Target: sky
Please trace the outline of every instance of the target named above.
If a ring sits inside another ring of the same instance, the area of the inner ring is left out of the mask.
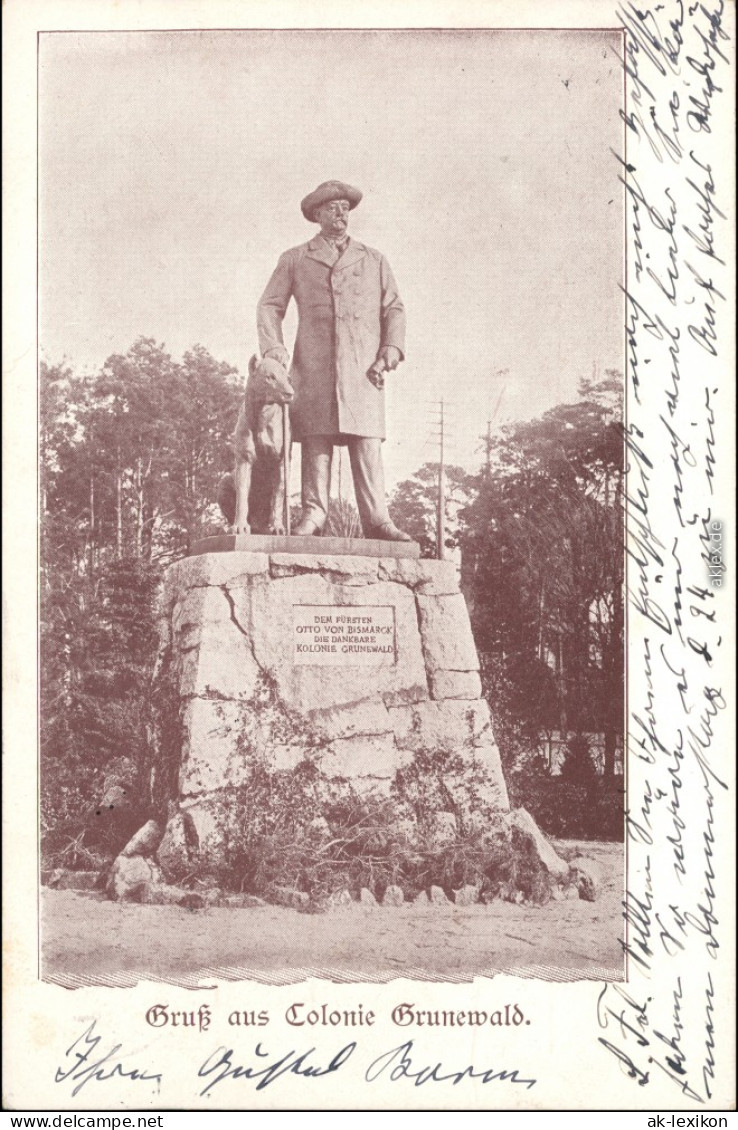
[[[408,318],[407,359],[388,379],[385,463],[389,488],[437,455],[434,401],[446,400],[449,461],[476,467],[487,420],[529,419],[574,396],[581,377],[623,367],[623,193],[618,178],[623,133],[619,33],[604,31],[348,31],[305,30],[43,34],[39,62],[39,339],[42,358],[91,373],[142,335],[161,341],[176,358],[197,342],[244,373],[256,344],[255,307],[280,253],[309,239],[316,229],[301,217],[300,199],[325,179],[341,179],[361,188],[364,200],[351,215],[350,234],[386,254],[398,282]],[[296,322],[293,310],[284,324],[290,346]]]

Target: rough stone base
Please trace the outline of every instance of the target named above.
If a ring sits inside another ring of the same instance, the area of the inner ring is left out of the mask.
[[[485,802],[498,811],[508,811],[508,800],[486,702],[481,697],[478,660],[466,607],[453,563],[393,557],[238,551],[190,556],[167,569],[159,600],[160,649],[155,687],[159,716],[159,791],[162,798],[190,817],[201,845],[217,839],[217,808],[224,793],[248,782],[256,765],[272,771],[291,770],[308,760],[329,780],[349,782],[359,792],[388,792],[396,773],[409,765],[417,755],[454,755],[479,774]],[[394,652],[370,663],[349,653],[335,665],[296,659],[294,610],[300,606],[321,606],[354,616],[379,606],[385,619],[394,621]]]

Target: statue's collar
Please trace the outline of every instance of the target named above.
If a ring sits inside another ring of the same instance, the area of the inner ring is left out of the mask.
[[[336,249],[319,233],[308,244],[308,254],[329,267],[341,270],[348,266],[352,265],[366,253],[365,245],[348,236],[348,243],[345,249],[338,259],[336,259]]]

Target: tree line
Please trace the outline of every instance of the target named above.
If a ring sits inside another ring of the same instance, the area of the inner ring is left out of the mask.
[[[584,778],[593,764],[584,735],[602,735],[604,777],[615,776],[617,748],[622,747],[624,699],[624,585],[622,375],[608,370],[601,379],[581,379],[577,401],[554,407],[537,419],[506,424],[485,440],[481,467],[473,474],[459,467],[447,468],[446,549],[461,548],[462,581],[481,661],[484,689],[490,703],[508,775],[533,767],[541,733],[558,734],[569,747],[567,776]],[[393,512],[430,555],[436,552],[437,465],[428,464],[395,491]]]
[[[94,806],[114,783],[133,794],[145,795],[149,745],[148,698],[156,645],[153,599],[163,568],[186,553],[193,540],[225,529],[215,502],[218,480],[231,463],[230,439],[244,386],[237,370],[197,345],[177,361],[155,340],[141,337],[126,354],[113,354],[96,374],[84,377],[64,363],[40,366],[40,741],[43,839],[51,854],[75,837]],[[462,549],[462,578],[501,748],[508,772],[529,765],[541,729],[605,734],[605,773],[613,773],[615,744],[622,731],[623,614],[622,597],[622,452],[619,375],[610,372],[601,382],[582,382],[577,403],[559,406],[537,420],[507,425],[488,438],[479,470],[448,469],[448,543]],[[426,555],[435,554],[434,514],[437,467],[429,463],[396,489],[390,504],[393,517],[418,539]],[[335,532],[356,527],[356,514],[340,499],[331,518]]]
[[[145,796],[150,735],[148,703],[156,643],[153,600],[161,570],[185,553],[194,537],[223,528],[214,505],[218,479],[230,465],[229,442],[243,389],[236,369],[197,345],[178,362],[155,340],[141,337],[126,354],[111,355],[96,375],[80,377],[65,364],[40,366],[40,720],[42,841],[51,852],[73,842],[112,786],[120,790],[116,802],[124,820],[124,797]]]

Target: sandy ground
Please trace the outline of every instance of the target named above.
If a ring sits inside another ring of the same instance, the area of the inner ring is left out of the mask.
[[[575,844],[569,841],[557,844],[562,855],[582,854],[597,860],[606,879],[600,897],[592,903],[581,900],[551,902],[542,907],[526,907],[500,902],[463,908],[452,905],[388,908],[354,905],[314,916],[279,907],[189,909],[114,903],[90,893],[43,889],[41,933],[43,979],[71,988],[87,984],[127,986],[145,978],[192,986],[201,981],[246,979],[275,984],[290,984],[313,976],[340,982],[365,981],[384,982],[398,977],[462,982],[499,972],[552,980],[622,980],[622,948],[623,846],[619,844]]]

